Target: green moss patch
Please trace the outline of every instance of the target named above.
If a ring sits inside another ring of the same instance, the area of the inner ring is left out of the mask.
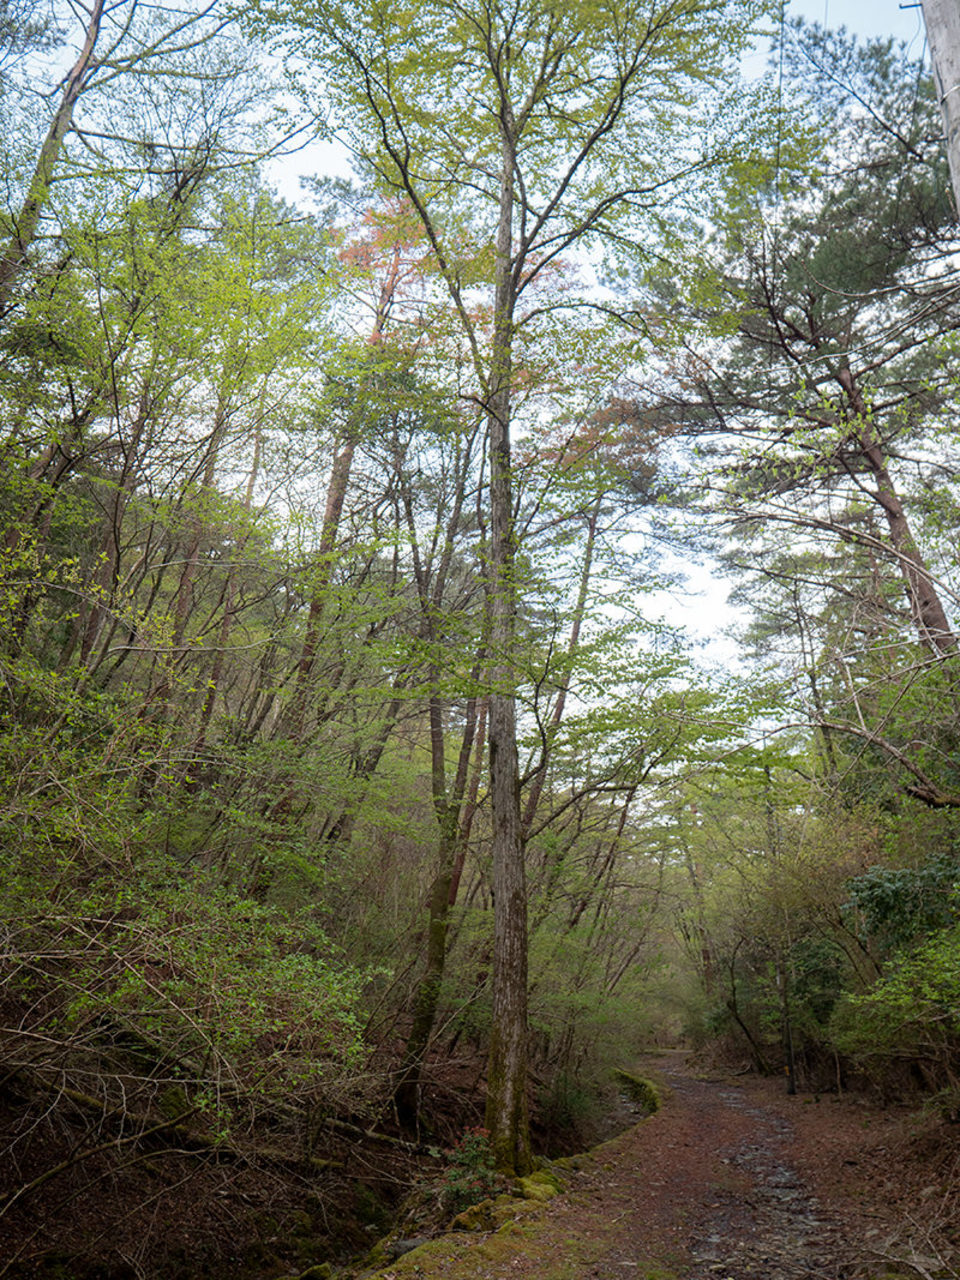
[[[517,1179],[516,1186],[519,1193],[523,1199],[541,1202],[545,1202],[552,1198],[563,1189],[559,1179],[548,1171],[542,1170],[525,1177]]]
[[[661,1097],[657,1086],[647,1078],[637,1076],[622,1069],[618,1068],[614,1070],[614,1075],[622,1091],[636,1104],[641,1107],[646,1115],[655,1114],[661,1108]]]

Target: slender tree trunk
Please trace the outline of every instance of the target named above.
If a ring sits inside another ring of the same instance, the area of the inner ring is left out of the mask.
[[[7,310],[14,280],[24,263],[30,247],[36,236],[40,217],[67,132],[72,124],[74,109],[84,86],[85,77],[92,66],[104,8],[104,0],[94,0],[79,57],[67,76],[60,102],[42,145],[24,202],[14,222],[13,232],[0,260],[0,315]]]
[[[801,647],[801,653],[815,711],[817,716],[818,748],[824,767],[826,776],[831,786],[835,784],[839,776],[838,764],[831,730],[825,725],[826,714],[816,669],[816,658],[814,644],[812,638],[808,641],[807,630],[807,618],[801,606],[799,591],[796,583],[793,585],[793,605]]]
[[[479,805],[478,796],[487,742],[487,698],[481,698],[478,703],[478,713],[473,760],[465,801],[461,811],[458,849],[450,887],[450,906],[455,906],[464,868],[473,824]]]
[[[304,638],[296,673],[296,681],[290,705],[283,719],[284,734],[298,741],[304,732],[309,702],[311,678],[322,635],[326,595],[332,573],[334,552],[358,439],[357,425],[353,423],[348,429],[334,457],[328,487],[317,557],[318,567],[311,586],[311,599]]]
[[[689,846],[685,840],[684,845],[684,861],[688,874],[696,915],[694,929],[698,947],[701,976],[705,994],[708,1000],[714,1000],[716,989],[716,969],[712,944],[706,924],[706,913],[699,871]]]
[[[755,1069],[760,1074],[765,1076],[771,1074],[770,1067],[760,1047],[750,1029],[745,1022],[739,1010],[736,971],[736,956],[741,944],[742,939],[736,943],[728,963],[729,985],[729,995],[725,1001],[726,1007],[743,1034],[749,1046]]]
[[[206,516],[203,505],[213,492],[216,467],[229,420],[228,401],[218,396],[213,425],[197,496],[197,507],[189,516],[189,538],[184,555],[184,561],[177,593],[172,645],[174,652],[182,646],[191,614],[195,603],[195,584],[200,565],[199,553],[204,531]]]
[[[226,650],[234,618],[237,570],[235,565],[230,566],[226,585],[221,623],[216,650],[199,717],[198,731],[193,744],[193,751],[198,754],[204,749],[218,691],[221,682]],[[262,435],[259,421],[255,428],[253,457],[244,497],[244,511],[250,513],[260,464],[262,442]]]
[[[291,701],[282,722],[284,733],[298,741],[303,735],[309,703],[311,677],[323,631],[323,619],[327,592],[333,568],[333,559],[356,448],[359,442],[361,426],[360,422],[351,422],[334,457],[328,487],[317,557],[318,567],[312,587],[306,630],[296,673],[296,680]],[[401,246],[398,242],[394,247],[386,277],[381,286],[377,309],[369,342],[372,347],[381,342],[400,279]]]
[[[19,655],[32,617],[44,591],[32,568],[16,569],[18,555],[25,557],[28,565],[34,550],[45,546],[61,488],[88,455],[83,434],[95,415],[92,401],[72,417],[68,435],[50,444],[30,469],[29,478],[36,495],[32,510],[11,520],[3,541],[4,550],[8,553],[0,563],[0,589],[5,589],[8,596],[6,604],[10,619],[6,636],[0,638],[0,648],[5,648],[13,656]],[[14,582],[5,587],[4,578],[13,571],[15,579],[34,578],[34,583],[25,587]]]
[[[527,1026],[528,941],[524,851],[521,825],[515,699],[516,596],[510,431],[514,288],[512,273],[512,244],[515,158],[509,120],[502,121],[500,217],[497,232],[493,346],[487,408],[490,462],[490,546],[489,579],[492,652],[489,741],[494,913],[493,1003],[486,1117],[495,1164],[501,1170],[523,1175],[531,1170],[531,1158],[527,1096],[528,1031]]]
[[[781,1029],[783,1053],[788,1095],[792,1096],[796,1095],[796,1067],[790,999],[788,969],[782,957],[778,955],[776,963],[776,979],[781,1008]]]
[[[173,692],[173,678],[175,669],[182,666],[187,654],[184,642],[195,600],[195,582],[200,566],[200,551],[204,530],[205,515],[203,504],[213,491],[218,455],[226,430],[228,417],[226,400],[218,396],[213,426],[206,452],[200,483],[194,499],[196,506],[187,519],[189,532],[175,598],[173,625],[168,652],[159,654],[158,661],[162,664],[158,681],[148,700],[154,706],[151,715],[165,715]]]
[[[447,797],[445,779],[445,749],[440,721],[442,710],[439,698],[431,700],[432,782],[435,808],[440,831],[437,872],[430,889],[425,964],[413,1004],[413,1018],[395,1093],[395,1103],[400,1122],[409,1127],[415,1127],[419,1114],[419,1096],[422,1068],[435,1022],[445,968],[449,919],[456,899],[467,835],[462,822],[463,799],[467,789],[470,761],[479,720],[477,698],[468,700],[455,780]]]
[[[113,497],[102,563],[95,580],[91,599],[83,622],[80,652],[81,665],[87,668],[108,616],[114,611],[122,564],[122,530],[124,518],[138,480],[137,467],[141,443],[151,412],[150,378],[148,374],[141,386],[136,419],[133,424],[125,454],[122,474]],[[120,405],[114,404],[119,424]]]
[[[862,456],[874,478],[875,486],[874,496],[884,513],[905,586],[911,614],[920,639],[938,657],[955,654],[958,642],[951,628],[931,575],[916,544],[903,506],[888,469],[883,448],[860,390],[849,368],[845,367],[839,371],[838,378],[858,419],[859,445]]]
[[[385,750],[391,734],[396,726],[400,711],[404,702],[403,696],[396,691],[403,689],[407,679],[405,672],[399,676],[394,686],[395,694],[388,705],[374,740],[366,750],[358,753],[354,756],[351,767],[351,776],[356,779],[359,785],[358,789],[347,803],[342,806],[336,816],[326,821],[321,838],[330,843],[336,842],[345,847],[349,844],[370,784]]]
[[[523,813],[522,827],[524,838],[529,834],[539,803],[548,770],[553,745],[562,722],[569,686],[569,669],[564,675],[543,738],[540,761],[530,781]],[[567,648],[568,660],[572,659],[577,651],[588,594],[598,524],[603,494],[598,494],[589,514],[584,560]]]

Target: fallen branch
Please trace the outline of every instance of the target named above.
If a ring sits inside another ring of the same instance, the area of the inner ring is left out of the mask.
[[[294,1153],[279,1147],[263,1145],[237,1146],[222,1135],[214,1135],[197,1130],[185,1123],[201,1110],[197,1104],[173,1117],[160,1121],[148,1115],[113,1110],[101,1099],[70,1087],[40,1083],[38,1089],[68,1101],[82,1110],[96,1114],[102,1122],[137,1126],[134,1132],[118,1135],[90,1147],[77,1150],[65,1159],[15,1190],[0,1196],[0,1217],[23,1197],[32,1193],[60,1174],[90,1158],[134,1144],[145,1142],[159,1134],[172,1135],[181,1143],[177,1153],[185,1156],[208,1155],[250,1163],[263,1162],[286,1167],[305,1168],[315,1172],[342,1167],[341,1162],[317,1157],[300,1152]]]
[[[338,1131],[343,1132],[375,1142],[386,1143],[411,1153],[420,1155],[429,1154],[431,1150],[430,1146],[405,1140],[381,1133],[331,1117],[326,1117],[322,1123]]]

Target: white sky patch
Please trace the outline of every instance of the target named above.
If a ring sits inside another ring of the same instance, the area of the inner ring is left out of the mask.
[[[724,578],[719,569],[706,564],[677,560],[676,565],[683,577],[675,587],[655,592],[651,595],[645,612],[652,617],[660,614],[671,626],[682,628],[694,643],[698,662],[705,667],[721,666],[728,668],[742,652],[731,633],[734,628],[743,624],[747,616],[744,610],[735,608],[728,599],[734,583],[728,578]]]

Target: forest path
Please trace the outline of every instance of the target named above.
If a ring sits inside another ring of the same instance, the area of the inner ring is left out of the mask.
[[[376,1275],[385,1280],[443,1277],[447,1280],[504,1280],[508,1277],[559,1280],[840,1280],[957,1275],[917,1249],[915,1242],[905,1249],[895,1205],[885,1203],[883,1169],[890,1167],[892,1150],[908,1159],[904,1113],[880,1111],[853,1099],[786,1097],[783,1082],[699,1078],[681,1056],[645,1059],[639,1070],[668,1085],[662,1110],[560,1169],[565,1192],[487,1233],[448,1235],[402,1258]]]

